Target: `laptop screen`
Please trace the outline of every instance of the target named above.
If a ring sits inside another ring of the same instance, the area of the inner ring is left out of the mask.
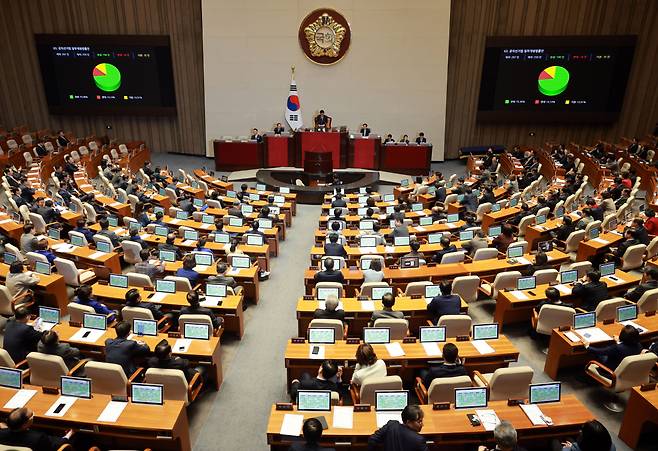
[[[464,241],[473,239],[474,235],[474,233],[471,229],[471,231],[464,231],[459,233],[459,237],[460,241]]]
[[[133,383],[130,385],[131,393],[131,402],[135,403],[163,405],[163,385],[159,384],[151,384]]]
[[[390,343],[390,328],[374,327],[364,327],[364,342],[371,344],[383,344]]]
[[[91,398],[91,379],[87,378],[61,376],[60,380],[61,394],[63,396],[70,396],[80,398]]]
[[[429,226],[433,224],[433,218],[430,216],[424,216],[419,219],[419,225],[422,226]]]
[[[211,327],[209,324],[195,323],[185,323],[183,330],[183,337],[187,339],[194,339],[209,340],[211,335]]]
[[[96,244],[96,250],[100,252],[107,253],[113,252],[112,251],[111,244],[103,241],[98,241]]]
[[[316,289],[316,293],[317,299],[321,301],[325,301],[328,297],[332,295],[339,299],[340,289],[337,287],[321,287]]]
[[[502,208],[501,204],[497,203],[496,203],[492,205],[491,212],[497,212],[501,210]]]
[[[564,207],[558,207],[555,212],[555,216],[558,218],[562,218],[564,215],[565,214]]]
[[[189,217],[188,216],[187,212],[183,211],[176,211],[176,219],[181,220],[185,220]]]
[[[284,204],[285,202],[285,197],[280,195],[275,195],[273,200],[275,204]]]
[[[522,257],[523,255],[523,247],[521,246],[509,246],[507,252],[507,257],[510,258],[515,258]]]
[[[9,265],[15,262],[17,259],[16,255],[6,252],[3,254],[3,257],[4,263]]]
[[[262,229],[272,229],[273,227],[273,222],[271,219],[265,218],[259,218],[258,220],[259,228]]]
[[[394,200],[394,195],[392,194],[386,194],[382,196],[383,203],[384,202],[393,202]]]
[[[635,320],[638,315],[637,305],[627,305],[623,306],[617,307],[617,321],[620,322]]]
[[[410,242],[410,237],[406,236],[407,237],[394,237],[394,245],[397,246],[409,246]]]
[[[0,367],[0,386],[9,388],[18,389],[22,389],[22,370],[3,367]]]
[[[297,410],[302,411],[331,411],[331,391],[327,390],[299,390],[297,394]]]
[[[455,409],[468,408],[478,408],[487,406],[487,388],[474,387],[472,388],[455,388]]]
[[[447,217],[447,223],[454,223],[459,221],[459,214],[448,214]]]
[[[420,342],[444,342],[446,339],[446,328],[443,326],[431,327],[433,326],[420,326]]]
[[[428,235],[428,243],[431,244],[435,244],[440,243],[443,234],[439,233],[435,233]]]
[[[529,404],[535,404],[551,402],[559,402],[561,398],[561,382],[549,382],[551,383],[531,384],[529,387]]]
[[[590,229],[589,238],[591,239],[595,239],[599,237],[600,233],[600,229],[598,227],[594,227]]]
[[[381,300],[384,295],[389,294],[393,294],[393,287],[373,287],[372,290],[371,300]]]
[[[226,196],[230,198],[237,198],[237,194],[236,192],[231,190],[227,190],[226,192]]]
[[[128,286],[128,278],[126,275],[114,274],[110,274],[109,279],[109,285],[113,287],[123,288],[127,288]]]
[[[175,293],[176,291],[176,282],[172,280],[167,280],[159,279],[155,281],[155,286],[156,292],[167,293]]]
[[[223,233],[215,233],[214,237],[214,241],[217,243],[221,243],[225,244],[230,242],[230,235],[222,232]]]
[[[214,224],[215,217],[213,215],[203,214],[201,220],[202,223],[205,224]]]
[[[216,284],[208,283],[206,286],[206,296],[211,297],[227,297],[227,285],[223,284]]]
[[[491,226],[490,228],[489,226],[488,235],[490,237],[496,237],[501,234],[502,228],[502,226]]]
[[[572,283],[576,281],[578,277],[578,271],[576,270],[568,270],[560,272],[560,280],[561,284],[565,284]]]
[[[290,188],[288,187],[280,187],[279,190],[280,193],[286,194],[290,193]]]
[[[401,187],[405,187],[409,186],[409,179],[402,179],[400,183]]]
[[[243,222],[242,218],[232,217],[230,217],[229,220],[229,225],[235,227],[242,227],[243,223]]]
[[[241,212],[244,214],[251,214],[253,211],[253,206],[244,204],[244,205],[241,206]]]
[[[114,216],[108,216],[107,218],[110,226],[113,227],[117,227],[118,225],[118,218]]]
[[[546,215],[537,215],[535,219],[535,224],[537,225],[541,225],[545,223],[546,223],[547,219]]]
[[[596,324],[596,312],[589,312],[587,313],[574,314],[574,318],[573,323],[574,329],[578,329],[594,327]]]
[[[473,325],[473,332],[472,330],[474,340],[486,340],[497,339],[499,335],[498,325],[496,322],[491,324],[485,324]]]
[[[58,240],[60,239],[61,234],[61,230],[57,228],[49,228],[48,231],[48,235],[51,239]]]
[[[167,236],[168,234],[168,228],[163,226],[156,226],[154,232],[156,236]]]
[[[536,286],[536,279],[533,275],[529,277],[522,277],[517,280],[517,290],[530,290],[535,288]]]
[[[46,323],[57,324],[60,322],[60,310],[57,308],[39,306],[39,316],[42,320],[42,321]]]
[[[515,198],[510,200],[509,205],[511,207],[516,207],[518,204],[518,198]]]
[[[133,319],[133,327],[132,329],[136,335],[141,336],[157,336],[158,332],[157,320],[141,319]]]
[[[615,263],[607,263],[599,265],[599,269],[601,277],[607,276],[614,275],[615,271]]]
[[[266,185],[262,184],[256,184],[256,190],[259,191],[266,191],[267,189]]]
[[[409,404],[409,392],[405,390],[375,390],[375,411],[401,411]]]
[[[85,245],[84,241],[85,241],[84,237],[77,235],[71,235],[70,239],[70,243],[75,246],[80,247],[84,246]]]
[[[250,234],[246,236],[247,241],[247,245],[256,246],[261,246],[264,244],[264,240],[262,236],[254,234]]]
[[[363,236],[361,237],[360,238],[360,247],[376,247],[377,243],[377,238],[373,236]]]
[[[39,261],[35,261],[35,271],[40,274],[49,275],[51,274],[51,268],[49,263]]]
[[[106,330],[107,320],[105,315],[100,314],[84,313],[83,316],[83,328],[102,330]]]
[[[433,298],[437,296],[441,296],[442,294],[440,285],[426,285],[425,288],[425,298],[429,299]]]
[[[193,201],[193,205],[196,207],[202,207],[204,205],[204,201],[201,199],[195,198]]]
[[[195,258],[195,264],[201,266],[209,266],[213,264],[213,255],[206,252],[199,252],[194,254]]]
[[[317,328],[313,327],[308,329],[308,335],[309,343],[314,344],[331,344],[335,343],[335,329],[331,328]]]
[[[423,204],[419,203],[415,203],[411,205],[411,211],[415,212],[422,211],[423,211]]]
[[[159,256],[160,260],[167,262],[172,262],[176,261],[176,254],[174,251],[164,250],[160,250],[159,252]]]
[[[231,266],[234,268],[238,268],[245,269],[250,267],[251,265],[250,257],[246,256],[233,256],[231,262]]]
[[[193,230],[185,230],[184,233],[184,239],[187,240],[191,240],[195,241],[199,239],[199,235],[197,231]]]

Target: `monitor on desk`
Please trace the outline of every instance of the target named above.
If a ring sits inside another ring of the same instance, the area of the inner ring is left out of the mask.
[[[382,201],[385,202],[394,202],[395,199],[393,194],[386,194],[382,196]]]
[[[409,404],[409,392],[406,390],[375,390],[375,411],[380,412],[393,412],[402,411]]]
[[[247,215],[253,213],[253,207],[252,205],[244,204],[242,205],[241,206],[241,211],[243,215]]]
[[[420,343],[429,342],[446,342],[446,328],[443,326],[420,326]]]
[[[363,331],[364,333],[364,342],[371,344],[385,344],[390,343],[390,328],[380,327],[364,327]]]
[[[177,211],[176,212],[176,219],[179,220],[187,220],[188,218],[188,213],[184,211],[180,210],[179,210]]]
[[[400,268],[408,269],[413,268],[419,268],[420,266],[420,258],[418,257],[401,257],[399,263]]]
[[[431,216],[424,216],[419,218],[419,225],[422,226],[429,226],[433,224],[434,220]]]
[[[369,197],[367,196],[359,196],[357,200],[357,203],[360,205],[366,205],[367,201]]]
[[[201,222],[204,224],[214,224],[215,218],[213,215],[205,214],[203,214],[201,218]]]
[[[176,292],[176,282],[172,280],[157,279],[155,282],[155,291],[159,293],[165,293],[172,294]]]
[[[20,390],[22,387],[22,370],[4,367],[0,367],[0,386],[8,388],[16,389]]]
[[[85,245],[85,239],[83,236],[77,235],[71,235],[70,238],[70,244],[77,247],[84,247]]]
[[[111,287],[126,288],[128,287],[128,277],[127,275],[117,274],[110,274],[109,277],[109,284]]]
[[[266,185],[265,184],[257,183],[256,186],[256,190],[259,191],[266,191],[267,189]]]
[[[199,238],[199,233],[195,230],[184,230],[184,240],[188,240],[197,241]]]
[[[428,235],[428,244],[436,244],[440,243],[441,239],[442,239],[443,235],[442,233],[434,233]]]
[[[247,234],[246,237],[246,244],[252,246],[263,246],[264,244],[264,240],[263,236],[256,234]]]
[[[617,307],[616,312],[617,321],[620,322],[631,321],[637,319],[638,315],[638,310],[637,305],[633,304],[631,305],[626,305]]]
[[[608,221],[606,229],[609,231],[612,231],[617,229],[618,223],[616,218],[613,218]]]
[[[231,266],[236,269],[246,269],[251,267],[251,261],[249,256],[241,256],[237,255],[232,257],[231,262]]]
[[[375,222],[376,221],[370,220],[361,220],[359,223],[359,229],[362,230],[369,230],[367,231],[373,230]]]
[[[543,242],[538,242],[538,250],[545,253],[550,252],[553,250],[553,242],[551,241],[541,241]]]
[[[279,187],[279,192],[283,194],[289,194],[290,192],[290,188],[288,187],[281,187],[280,189]]]
[[[106,330],[107,324],[107,320],[106,316],[102,314],[88,313],[83,313],[83,327],[89,329]]]
[[[214,234],[214,242],[219,243],[226,244],[230,242],[230,236],[228,233],[222,232],[218,232]]]
[[[358,194],[367,194],[367,187],[360,187],[358,192],[360,193]]]
[[[541,225],[547,222],[547,216],[545,215],[537,215],[535,219],[535,225]]]
[[[274,228],[273,227],[273,223],[272,219],[266,218],[258,218],[257,221],[260,229],[265,230]]]
[[[393,214],[395,211],[395,207],[393,206],[386,206],[385,209],[385,213],[388,214]]]
[[[103,253],[108,253],[112,252],[112,246],[110,243],[103,241],[98,241],[96,244],[96,250]]]
[[[162,384],[155,384],[133,383],[130,384],[131,398],[131,403],[148,404],[163,405],[164,400],[163,396],[164,388]]]
[[[144,319],[139,319],[135,318],[133,321],[133,325],[132,329],[135,334],[139,336],[157,336],[158,332],[158,326],[156,320]]]
[[[109,223],[109,226],[114,227],[118,227],[118,218],[115,216],[108,216],[107,219]]]
[[[308,327],[308,342],[311,344],[335,344],[335,328],[313,327]]]
[[[373,236],[361,236],[360,238],[359,245],[360,247],[369,248],[376,247],[377,245],[377,237]]]
[[[472,230],[468,230],[470,231],[463,231],[459,233],[459,240],[462,241],[467,241],[473,239],[474,235],[474,231]]]
[[[489,227],[488,232],[488,237],[494,238],[501,234],[502,228],[503,227],[499,225],[497,226],[493,226]]]
[[[498,339],[499,335],[499,325],[496,323],[492,323],[488,324],[478,324],[472,326],[472,334],[473,340],[491,340]]]
[[[139,222],[135,221],[130,221],[128,224],[129,232],[137,231],[138,233],[141,229],[141,225]]]
[[[211,297],[222,297],[222,298],[227,296],[227,284],[222,284],[208,283],[205,288],[206,292],[206,296]]]
[[[234,217],[230,217],[229,220],[229,226],[236,227],[241,227],[243,226],[243,222],[242,218]]]
[[[393,287],[372,287],[372,292],[371,299],[374,300],[381,300],[384,295],[389,294],[393,294]]]
[[[167,227],[163,226],[156,226],[154,230],[154,233],[156,236],[160,236],[165,237],[168,235],[169,231]]]
[[[410,237],[408,236],[397,236],[395,237],[394,238],[394,246],[409,246],[410,244]]]
[[[62,396],[67,396],[90,399],[91,397],[91,379],[87,378],[64,376],[60,376],[60,391]]]
[[[276,204],[284,204],[285,202],[285,197],[280,195],[275,195],[273,201]]]
[[[15,254],[7,252],[6,251],[3,255],[3,260],[5,264],[10,265],[16,261],[17,261],[17,258]]]
[[[205,252],[196,252],[198,253],[194,253],[195,261],[195,265],[202,266],[209,266],[213,264],[213,255],[209,253]]]
[[[45,275],[50,275],[51,273],[51,268],[50,264],[46,262],[36,261],[35,262],[35,272]]]
[[[599,268],[600,273],[601,277],[610,276],[615,274],[615,263],[613,262],[611,263],[605,263],[600,265]]]
[[[254,193],[250,193],[249,196],[249,200],[252,201],[259,201],[260,198],[258,194]]]
[[[176,253],[175,251],[165,250],[160,250],[159,253],[159,259],[166,262],[172,262],[176,261]]]
[[[60,240],[61,234],[61,229],[53,227],[52,227],[48,229],[48,237],[54,240]]]
[[[458,194],[457,200],[459,203],[463,202],[465,196],[464,194],[460,194],[459,196]]]
[[[592,227],[589,232],[589,239],[595,239],[599,237],[600,233],[600,228],[598,227]]]
[[[424,297],[427,299],[432,299],[437,296],[441,296],[442,295],[441,286],[439,285],[426,285],[425,288],[425,293]]]
[[[183,338],[190,339],[209,340],[212,335],[212,326],[209,324],[201,323],[197,323],[185,322],[183,329]]]
[[[336,299],[340,299],[340,288],[336,287],[320,287],[316,289],[316,296],[317,300],[322,301],[326,301],[328,297],[334,295]]]
[[[60,309],[51,307],[39,306],[39,316],[44,323],[55,324],[60,324]]]
[[[322,411],[331,412],[331,390],[298,390],[297,395],[297,411]]]
[[[233,198],[233,199],[237,198],[237,194],[236,192],[231,190],[227,190],[226,192],[226,196],[229,198]]]
[[[357,215],[362,217],[365,216],[366,216],[368,208],[369,207],[359,207],[357,210]]]
[[[578,271],[576,270],[568,270],[560,272],[560,283],[562,284],[566,284],[573,283],[577,280],[578,276]]]
[[[407,178],[401,180],[400,185],[402,187],[408,187],[409,185],[409,179],[405,179]]]
[[[555,211],[555,216],[556,218],[560,218],[564,217],[565,211],[564,207],[558,207]]]
[[[531,384],[529,387],[529,396],[528,394],[529,404],[536,404],[552,402],[560,402],[561,398],[561,382],[550,382],[546,383]]]
[[[487,407],[487,387],[472,387],[470,388],[455,388],[455,408],[458,409],[466,408],[470,409]]]
[[[497,203],[493,203],[491,208],[491,212],[499,212],[502,208],[501,204]]]
[[[507,250],[507,258],[518,258],[523,256],[523,246],[509,246]]]
[[[423,211],[423,204],[421,203],[415,203],[411,205],[411,210],[412,212],[416,212]]]
[[[536,279],[533,275],[528,277],[522,277],[518,279],[517,280],[517,290],[531,290],[535,288],[536,288]]]
[[[204,203],[205,202],[201,199],[196,198],[194,199],[193,200],[193,205],[196,207],[203,207]]]
[[[588,312],[586,313],[578,313],[574,314],[573,321],[573,326],[575,330],[580,329],[594,327],[596,324],[596,312]]]
[[[431,196],[435,196],[437,187],[433,186],[430,186],[428,189],[427,194]]]
[[[509,203],[509,207],[514,208],[512,207],[516,207],[518,204],[519,200],[518,198],[512,198],[514,199],[510,199]]]
[[[447,221],[447,223],[455,223],[459,221],[459,214],[455,213],[453,214],[448,214],[446,219]]]

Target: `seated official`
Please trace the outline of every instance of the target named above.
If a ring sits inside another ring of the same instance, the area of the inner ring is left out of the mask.
[[[402,424],[396,420],[390,420],[382,427],[369,437],[368,442],[368,451],[375,451],[382,444],[385,451],[427,451],[427,446],[425,438],[420,433],[423,426],[424,411],[417,405],[407,405],[403,410],[401,414]]]
[[[552,450],[561,451],[609,451],[615,451],[616,448],[607,429],[597,420],[590,420],[584,424],[577,439],[573,442],[568,440],[561,443],[557,440],[553,440],[552,445]]]
[[[420,376],[427,390],[435,378],[443,378],[463,376],[468,374],[459,357],[459,351],[457,346],[453,343],[446,343],[442,350],[443,362],[434,365],[430,365],[428,369],[420,370]]]
[[[329,233],[329,243],[325,243],[324,248],[324,252],[325,256],[339,256],[347,259],[347,253],[345,249],[342,245],[338,243],[339,238],[338,234],[334,233]]]
[[[120,365],[128,378],[138,369],[135,363],[136,358],[142,357],[148,354],[150,350],[147,344],[140,340],[133,340],[127,339],[131,332],[131,323],[124,321],[120,321],[114,328],[118,338],[108,338],[105,342],[105,359],[107,363],[114,363]]]
[[[566,241],[570,234],[576,230],[576,226],[573,222],[571,217],[565,215],[562,219],[563,223],[553,232],[555,239],[562,241]]]
[[[317,418],[308,418],[303,422],[302,433],[304,438],[304,442],[294,442],[288,449],[288,451],[335,451],[335,448],[320,447],[319,443],[322,436],[323,429],[322,424]]]
[[[103,218],[97,222],[101,229],[97,234],[108,237],[111,241],[114,247],[118,246],[119,242],[119,238],[117,234],[109,229],[110,226],[107,218]]]
[[[409,144],[409,138],[407,134],[404,134],[400,139],[398,142],[402,144]]]
[[[34,416],[34,412],[30,408],[24,407],[13,409],[9,414],[6,421],[6,428],[0,428],[0,444],[8,446],[14,446],[25,447],[37,451],[56,451],[62,446],[68,443],[73,434],[73,430],[69,429],[64,436],[60,437],[43,432],[32,428]]]
[[[640,342],[640,337],[638,329],[631,325],[624,326],[619,334],[619,342],[603,347],[595,347],[586,342],[586,347],[590,354],[592,354],[594,359],[598,361],[613,371],[618,367],[622,360],[626,357],[640,354],[643,348]]]
[[[37,242],[37,246],[36,253],[45,256],[51,266],[52,264],[53,266],[56,256],[53,252],[49,250],[48,242],[46,239],[42,239]]]
[[[518,446],[517,441],[517,432],[511,423],[503,419],[494,429],[494,439],[496,443],[495,448],[490,448],[486,446],[479,446],[477,451],[525,451],[525,448]]]
[[[281,123],[279,122],[278,121],[273,130],[273,131],[275,135],[281,135],[285,130]]]
[[[314,279],[315,283],[322,282],[337,282],[343,284],[345,283],[345,278],[340,270],[334,270],[334,258],[325,258],[324,261],[324,271],[320,271],[315,274]]]
[[[172,354],[171,345],[164,339],[156,345],[154,349],[154,356],[147,359],[147,368],[172,369],[179,370],[183,372],[188,383],[189,383],[197,372],[203,372],[203,367],[191,368],[188,360]]]
[[[590,270],[583,279],[575,283],[572,292],[573,296],[579,300],[584,309],[591,311],[595,310],[597,305],[604,300],[609,299],[608,289],[606,284],[600,280],[600,273],[595,270]]]
[[[44,201],[43,207],[38,207],[36,213],[42,216],[46,224],[49,224],[55,222],[60,219],[60,212],[53,208],[53,201],[49,199]]]
[[[362,271],[364,278],[364,283],[375,282],[379,282],[383,281],[384,277],[384,273],[382,269],[382,265],[381,260],[377,259],[370,260],[370,265],[368,269]]]
[[[410,242],[410,247],[411,251],[403,256],[402,258],[418,258],[420,262],[421,265],[425,264],[425,258],[423,254],[424,253],[419,252],[420,246],[420,242],[419,242],[415,240]]]
[[[315,127],[317,131],[326,131],[330,126],[330,121],[329,117],[325,115],[325,113],[323,109],[321,109],[318,115],[314,117],[314,121]]]
[[[166,238],[166,242],[158,245],[158,250],[162,250],[171,251],[175,253],[176,259],[180,259],[183,257],[183,253],[179,247],[175,245],[176,234],[173,233],[169,233]]]
[[[200,303],[203,299],[198,291],[188,291],[186,298],[189,305],[182,307],[180,311],[181,315],[189,314],[200,315],[204,315],[209,317],[212,323],[213,329],[217,329],[222,326],[223,322],[223,318],[216,316],[211,309],[201,306]]]
[[[319,308],[315,310],[314,315],[313,314],[314,319],[336,319],[344,322],[345,314],[344,309],[338,309],[339,302],[335,295],[329,295],[325,301],[325,308],[323,309]]]
[[[347,207],[347,203],[346,201],[340,193],[337,193],[334,199],[331,204],[331,208],[336,208],[338,207],[345,208]]]
[[[460,295],[452,294],[452,283],[443,283],[441,286],[441,294],[433,298],[427,306],[427,310],[431,317],[435,326],[443,315],[456,315],[460,313],[461,303]]]
[[[23,263],[16,261],[10,264],[9,272],[6,277],[5,284],[11,295],[16,299],[21,296],[28,294],[32,288],[36,286],[39,282],[39,277],[31,271],[24,271]]]
[[[441,248],[443,249],[436,251],[432,259],[435,263],[440,263],[444,255],[449,253],[456,252],[457,250],[456,246],[452,244],[449,237],[443,236],[440,241]]]
[[[19,241],[20,249],[23,253],[34,252],[36,249],[36,243],[37,245],[36,237],[33,233],[34,228],[31,223],[27,223],[23,225],[23,231]]]
[[[262,142],[263,139],[259,132],[257,128],[253,128],[251,131],[250,140],[254,140],[259,143]]]
[[[203,252],[212,254],[212,250],[211,249],[206,247],[207,242],[208,240],[206,236],[200,236],[198,240],[195,248],[192,252]]]
[[[395,225],[392,232],[389,236],[392,242],[395,237],[409,237],[410,235],[408,227],[404,222],[402,217],[395,217]]]
[[[496,248],[500,253],[506,253],[508,246],[517,240],[512,227],[510,224],[504,224],[501,229],[501,233],[496,237],[492,240],[492,246]]]
[[[473,213],[477,211],[478,205],[478,199],[475,195],[470,187],[466,187],[464,196],[460,202],[460,205],[465,207],[466,211]]]
[[[74,302],[84,305],[92,307],[97,314],[109,315],[108,318],[108,324],[116,319],[116,311],[110,309],[104,304],[99,302],[91,297],[92,295],[92,290],[91,286],[87,285],[82,285],[75,290],[75,295]]]
[[[534,307],[534,312],[538,315],[544,305],[552,305],[573,308],[572,304],[562,302],[560,292],[559,290],[553,287],[548,287],[545,291],[546,300],[540,301],[538,305]]]
[[[387,134],[385,140],[384,139],[384,144],[391,143],[395,143],[395,141],[391,133]]]
[[[195,256],[192,254],[188,254],[183,257],[183,263],[182,267],[178,269],[175,275],[179,277],[187,278],[190,282],[192,286],[195,286],[198,282],[200,278],[200,274],[194,269],[196,265]]]
[[[123,239],[122,241],[130,241],[139,244],[142,248],[143,249],[147,248],[147,245],[145,241],[143,241],[140,235],[140,231],[137,229],[132,228],[129,232],[129,236]]]
[[[217,275],[214,275],[207,278],[207,283],[216,284],[224,284],[233,289],[235,294],[237,295],[241,293],[243,289],[242,286],[239,286],[234,278],[226,275],[228,268],[227,264],[221,261],[217,261],[216,267]]]
[[[152,313],[153,317],[156,321],[161,319],[165,316],[160,310],[160,306],[149,302],[142,302],[140,291],[136,288],[131,288],[126,292],[125,297],[125,306],[129,307],[142,308],[149,310]]]
[[[656,216],[656,212],[650,208],[645,210],[645,214],[647,218],[645,221],[644,226],[648,233],[652,235],[658,235],[658,219]]]
[[[416,143],[420,145],[421,144],[427,143],[427,140],[424,134],[425,133],[421,131],[415,141]]]
[[[315,378],[306,372],[302,374],[299,380],[295,378],[292,382],[290,392],[293,403],[297,403],[297,394],[298,390],[329,390],[333,392],[338,392],[342,374],[342,367],[338,367],[336,363],[330,360],[325,360],[322,363]]]
[[[488,248],[489,244],[485,232],[479,229],[474,235],[472,239],[466,242],[462,243],[462,249],[467,250],[469,254],[472,258],[478,249]]]
[[[616,248],[611,250],[613,251],[606,255],[607,261],[614,261],[616,265],[620,265],[624,254],[629,247],[639,244],[641,244],[638,238],[638,234],[636,230],[631,228],[627,228],[624,233],[625,240]]]
[[[147,275],[153,283],[158,276],[163,274],[165,269],[164,263],[153,255],[151,250],[147,249],[142,249],[140,252],[140,257],[142,261],[135,264],[135,272],[138,273]]]
[[[56,355],[62,357],[67,368],[70,369],[80,362],[81,356],[80,350],[67,343],[62,343],[59,341],[59,337],[56,331],[52,330],[44,332],[37,346],[37,352],[50,355]]]
[[[525,270],[523,272],[525,276],[531,276],[537,271],[550,269],[554,269],[548,262],[548,257],[545,252],[539,251],[535,256],[535,262],[532,264]]]
[[[382,377],[387,375],[387,369],[384,360],[378,358],[372,346],[366,343],[362,343],[358,347],[355,355],[356,363],[351,381],[352,385],[361,386],[368,378],[375,377]]]
[[[44,332],[35,330],[32,326],[27,324],[29,319],[29,313],[27,309],[23,307],[18,307],[14,313],[14,317],[7,321],[4,332],[3,348],[7,351],[15,363],[23,361],[29,353],[37,350],[37,346]]]
[[[253,221],[251,228],[252,229],[247,230],[246,234],[254,234],[262,236],[265,242],[267,241],[265,233],[260,230],[259,229],[259,222],[257,221]]]
[[[404,319],[404,313],[401,311],[392,311],[395,304],[395,299],[392,293],[386,293],[381,300],[383,308],[382,310],[375,310],[371,317],[371,325],[378,319]]]
[[[93,238],[94,232],[90,230],[90,229],[86,227],[87,223],[84,219],[79,219],[76,223],[76,228],[73,229],[73,231],[80,233],[84,235],[88,243],[94,243]]]
[[[624,298],[633,302],[637,302],[642,296],[646,291],[658,288],[658,269],[654,268],[646,268],[644,272],[645,274],[645,281],[634,288],[628,291],[624,296]]]

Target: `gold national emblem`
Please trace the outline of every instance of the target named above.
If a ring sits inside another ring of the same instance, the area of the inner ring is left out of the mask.
[[[318,64],[327,65],[333,64],[341,60],[349,48],[351,39],[351,34],[350,27],[345,17],[340,13],[334,10],[323,8],[312,12],[301,22],[299,30],[299,42],[302,49],[306,56],[312,61]]]

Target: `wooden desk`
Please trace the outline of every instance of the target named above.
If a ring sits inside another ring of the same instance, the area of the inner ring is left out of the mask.
[[[61,310],[62,315],[66,315],[68,312],[67,306],[69,302],[66,289],[66,284],[62,275],[54,274],[49,275],[37,274],[39,281],[36,287],[35,291],[37,299],[37,303],[40,305],[55,307]],[[9,272],[9,265],[0,262],[0,277],[4,282]]]
[[[225,297],[220,306],[213,306],[209,307],[215,314],[222,317],[224,321],[223,326],[225,331],[234,333],[241,339],[244,334],[243,296],[234,295]],[[129,288],[123,288],[113,287],[99,283],[95,283],[92,287],[92,293],[94,297],[100,301],[110,305],[120,311],[125,304],[125,295]],[[138,288],[144,302],[149,302],[163,306],[163,311],[179,310],[181,307],[190,305],[187,301],[187,292],[178,292],[168,295],[163,299],[157,302],[150,298],[154,292]]]
[[[640,391],[639,387],[633,387],[630,393],[630,397],[627,403],[624,416],[618,436],[626,444],[633,449],[637,447],[643,428],[649,423],[654,425],[658,425],[658,390]]]
[[[0,229],[2,233],[11,239],[15,243],[20,243],[20,238],[22,234],[23,230],[23,224],[17,222],[10,216],[4,213],[0,213]]]
[[[184,402],[167,400],[162,406],[128,403],[115,423],[102,423],[96,420],[111,400],[111,396],[94,393],[91,399],[77,399],[63,417],[44,416],[60,395],[42,394],[41,387],[25,385],[26,389],[38,390],[26,405],[34,412],[34,427],[55,430],[60,434],[71,427],[79,434],[86,435],[96,443],[112,447],[126,447],[133,448],[155,447],[160,450],[169,450],[186,451],[191,450],[188,419]],[[5,405],[17,391],[13,389],[0,387],[0,404]],[[4,419],[12,409],[0,408],[0,413]]]
[[[534,290],[524,290],[523,292],[529,299],[517,299],[511,291],[500,291],[496,300],[496,304],[494,316],[494,321],[502,326],[512,323],[527,322],[531,319],[533,309],[542,301],[546,301],[545,291],[549,286],[548,284],[538,285]],[[640,282],[641,277],[616,269],[615,276],[621,280],[618,284],[607,277],[601,279],[608,287],[611,298],[613,294],[619,294],[626,291],[634,285]],[[571,286],[561,285],[559,289],[570,292],[568,294],[562,291],[560,292],[560,296],[563,301],[569,303],[573,303],[576,299],[571,293]],[[578,301],[576,306],[581,306]],[[534,295],[528,292],[532,291]]]
[[[224,194],[228,190],[233,190],[233,184],[228,182],[224,182],[212,176],[207,174],[204,170],[200,169],[194,169],[193,173],[197,178],[202,180],[208,184],[212,185],[213,188],[220,189]]]
[[[121,274],[121,264],[119,254],[116,252],[104,253],[97,253],[97,251],[86,246],[74,246],[74,248],[69,252],[52,249],[58,257],[75,261],[78,268],[87,268],[91,266],[104,266],[110,269],[112,273],[116,273]]]
[[[581,342],[572,343],[564,334],[564,332],[554,329],[551,336],[548,353],[545,363],[544,372],[553,379],[557,380],[559,370],[566,367],[583,366],[594,357],[587,352],[583,343]],[[634,322],[648,330],[640,335],[640,339],[644,344],[653,341],[658,335],[658,315],[648,317],[642,313]],[[596,326],[602,330],[611,337],[618,336],[623,327],[620,323],[604,324],[598,321]],[[595,346],[600,346],[612,343],[610,342],[597,342]]]
[[[546,443],[549,439],[570,436],[577,436],[582,425],[586,422],[594,419],[594,415],[573,395],[565,395],[559,403],[547,403],[541,405],[541,410],[554,421],[552,426],[534,426],[519,406],[508,406],[506,401],[491,401],[487,408],[495,410],[499,418],[510,421],[517,431],[519,443],[524,446],[534,443]],[[493,442],[492,432],[486,432],[483,426],[472,427],[466,415],[474,413],[475,409],[446,410],[434,411],[430,405],[423,405],[424,423],[422,434],[429,442],[431,449],[454,450],[472,449],[476,445]],[[349,447],[353,449],[366,449],[368,437],[377,430],[376,415],[374,411],[354,413],[352,430],[332,428],[333,418],[332,412],[314,412],[278,411],[272,405],[267,430],[267,439],[271,450],[287,450],[291,442],[290,437],[281,435],[280,430],[285,414],[300,414],[307,418],[324,415],[330,428],[323,431],[322,446],[337,446],[341,449]]]
[[[583,240],[579,242],[577,254],[577,261],[585,261],[590,259],[599,253],[605,252],[611,247],[623,240],[623,234],[616,232],[608,232],[603,234],[602,234],[596,239]]]
[[[508,208],[504,208],[497,212],[491,212],[487,213],[483,216],[482,220],[481,229],[487,234],[490,227],[496,224],[502,223],[511,218],[517,215],[522,210],[518,207],[510,207]]]

